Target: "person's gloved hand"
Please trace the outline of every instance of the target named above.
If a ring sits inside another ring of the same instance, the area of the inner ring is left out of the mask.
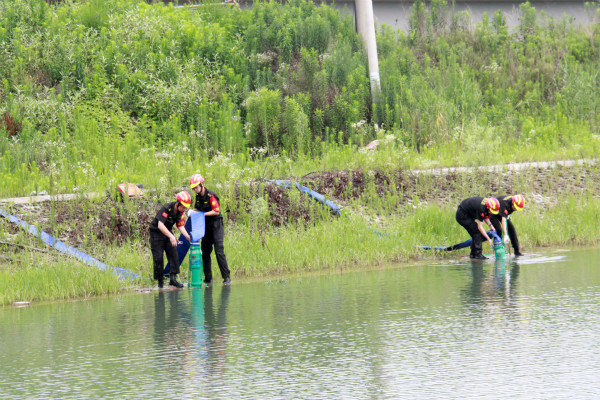
[[[510,243],[510,239],[509,236],[505,235],[504,238],[504,244],[507,245]]]

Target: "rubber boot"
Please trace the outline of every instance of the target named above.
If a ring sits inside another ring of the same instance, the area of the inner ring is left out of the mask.
[[[481,253],[470,254],[470,259],[478,259],[482,260],[487,259],[489,258],[485,256]]]
[[[161,276],[158,280],[158,288],[161,289],[164,287],[164,278],[162,277]]]
[[[516,257],[524,256],[522,255],[524,254],[520,252],[519,248],[515,248],[514,251],[515,258]]]
[[[179,283],[176,279],[176,274],[170,274],[170,280],[169,284],[172,286],[179,288],[182,288],[183,286],[183,284]]]

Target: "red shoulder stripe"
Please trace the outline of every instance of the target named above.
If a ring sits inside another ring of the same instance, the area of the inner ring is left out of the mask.
[[[213,211],[221,213],[220,212],[220,207],[218,202],[215,196],[211,196],[210,200],[210,204]]]

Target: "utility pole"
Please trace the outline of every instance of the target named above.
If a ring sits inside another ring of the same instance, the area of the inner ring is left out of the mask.
[[[363,39],[367,51],[372,100],[374,100],[376,94],[380,89],[380,79],[377,52],[375,29],[373,11],[372,0],[355,0],[355,11],[357,27],[357,30]]]

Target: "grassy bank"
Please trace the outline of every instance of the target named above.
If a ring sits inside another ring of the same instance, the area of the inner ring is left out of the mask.
[[[280,276],[291,273],[373,267],[381,263],[397,262],[406,265],[421,259],[455,258],[468,254],[468,249],[447,253],[433,253],[421,250],[417,245],[452,245],[468,239],[468,234],[454,220],[455,209],[460,200],[475,193],[485,195],[518,192],[525,194],[527,201],[526,211],[512,215],[523,250],[539,252],[541,247],[585,245],[597,245],[600,241],[600,197],[600,168],[596,164],[567,168],[558,167],[546,170],[530,169],[516,173],[507,171],[496,175],[473,172],[437,176],[412,174],[399,170],[385,178],[376,171],[348,171],[344,174],[314,176],[304,183],[327,194],[333,201],[344,206],[341,217],[332,216],[324,207],[293,190],[286,190],[263,182],[245,186],[222,187],[224,207],[229,210],[226,221],[226,253],[234,279]],[[47,204],[38,208],[10,208],[12,212],[52,233],[57,237],[109,264],[131,270],[142,275],[138,282],[119,281],[116,277],[57,254],[3,247],[5,256],[0,259],[0,304],[9,304],[14,301],[60,299],[98,295],[154,285],[151,279],[152,261],[146,237],[146,227],[158,204],[152,201],[120,203],[111,199],[100,198],[81,202]],[[2,242],[9,236],[12,243],[31,246],[31,238],[0,219]],[[182,267],[184,280],[187,273],[187,259]],[[213,255],[214,275],[219,277]]]
[[[16,301],[37,301],[82,298],[120,292],[126,289],[126,285],[131,287],[132,283],[119,282],[116,276],[102,272],[86,266],[80,265],[69,259],[58,260],[54,257],[45,257],[33,254],[29,254],[12,261],[10,267],[4,266],[0,274],[0,304],[10,304]]]

